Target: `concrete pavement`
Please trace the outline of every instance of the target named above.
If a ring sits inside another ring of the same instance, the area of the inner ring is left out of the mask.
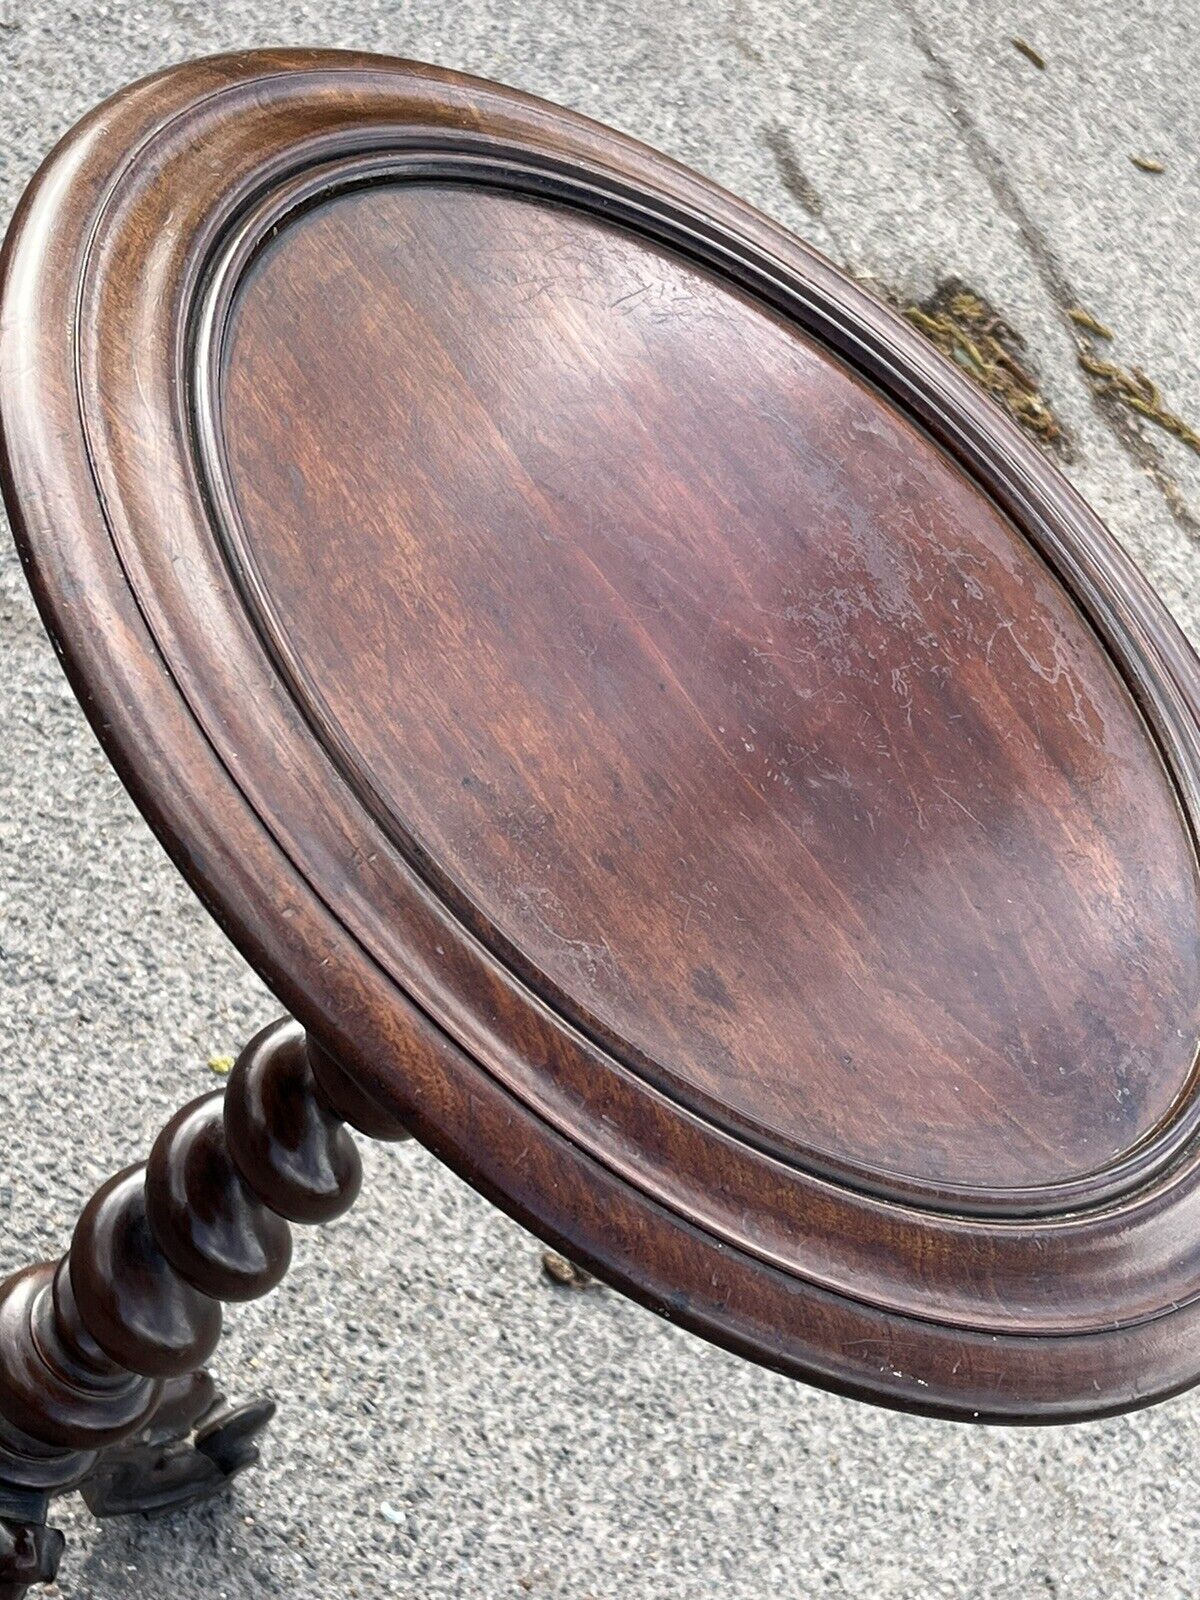
[[[95,1526],[68,1501],[57,1516],[71,1540],[60,1592],[77,1600],[454,1596],[458,1600],[760,1600],[823,1596],[926,1600],[1193,1596],[1200,1567],[1200,1399],[1070,1431],[977,1431],[895,1416],[818,1394],[736,1362],[604,1291],[572,1294],[543,1280],[537,1244],[413,1147],[367,1150],[365,1195],[346,1221],[301,1239],[288,1283],[266,1302],[234,1312],[216,1369],[235,1395],[266,1388],[282,1402],[263,1470],[243,1480],[234,1500],[163,1523]],[[1098,405],[1077,360],[1071,303],[1113,329],[1112,360],[1146,370],[1178,416],[1200,425],[1199,30],[1184,0],[971,3],[966,1],[661,0],[657,6],[586,0],[529,0],[115,3],[0,0],[0,221],[51,141],[94,102],[129,79],[186,56],[259,43],[323,43],[399,52],[491,75],[618,124],[739,190],[889,293],[920,300],[951,276],[982,293],[1021,333],[1046,397],[1074,444],[1066,470],[1143,564],[1193,638],[1200,641],[1200,457],[1166,432]],[[61,1248],[78,1205],[115,1166],[143,1156],[163,1118],[212,1084],[208,1056],[232,1051],[278,1009],[179,882],[98,751],[42,633],[10,547],[0,558],[0,1272]],[[1045,58],[1044,71],[1009,42],[1015,33]]]

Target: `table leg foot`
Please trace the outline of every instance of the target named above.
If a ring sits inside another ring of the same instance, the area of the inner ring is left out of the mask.
[[[181,1385],[178,1399],[170,1396],[141,1433],[102,1452],[93,1471],[77,1486],[89,1510],[97,1519],[140,1513],[153,1516],[197,1503],[218,1494],[243,1471],[259,1462],[258,1439],[275,1414],[274,1401],[259,1399],[232,1408],[216,1390],[206,1372]]]
[[[22,1600],[31,1586],[54,1582],[64,1547],[64,1539],[60,1532],[42,1522],[31,1522],[0,1516],[0,1600]]]
[[[0,1285],[0,1600],[16,1600],[30,1585],[52,1581],[63,1541],[45,1522],[50,1496],[78,1489],[95,1516],[165,1511],[212,1496],[258,1459],[257,1439],[275,1411],[269,1400],[228,1408],[204,1369],[220,1335],[223,1302],[255,1299],[279,1283],[291,1261],[291,1223],[322,1223],[349,1209],[361,1184],[361,1163],[346,1121],[374,1137],[403,1139],[404,1127],[365,1097],[336,1063],[287,1018],[260,1033],[241,1053],[226,1087],[191,1103],[166,1126],[145,1165],[117,1173],[85,1207],[64,1258],[24,1269]]]

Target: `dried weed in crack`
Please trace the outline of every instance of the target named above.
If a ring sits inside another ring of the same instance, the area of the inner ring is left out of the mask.
[[[1111,330],[1086,310],[1082,308],[1074,307],[1068,310],[1067,314],[1070,320],[1078,326],[1097,336],[1106,340],[1111,340],[1114,336]]]
[[[1076,327],[1084,330],[1084,336],[1077,335],[1077,359],[1098,399],[1111,406],[1121,406],[1154,423],[1200,455],[1200,432],[1165,405],[1158,385],[1140,368],[1134,367],[1127,369],[1098,354],[1095,339],[1113,340],[1113,333],[1089,313],[1075,308],[1069,314]]]
[[[1024,39],[1018,36],[1012,36],[1010,42],[1014,48],[1036,67],[1043,72],[1046,68],[1045,57]]]
[[[544,1276],[556,1285],[579,1291],[599,1286],[599,1281],[591,1274],[555,1251],[547,1250],[542,1254],[541,1263]]]
[[[906,319],[998,401],[1020,426],[1044,445],[1054,447],[1061,455],[1069,452],[1069,441],[1059,420],[1041,392],[1039,381],[1025,361],[1025,339],[980,295],[956,277],[942,280],[927,300],[899,304]]]
[[[998,207],[1015,227],[1049,298],[1064,317],[1079,300],[1062,262],[1044,230],[1032,218],[1003,161],[972,116],[961,85],[945,59],[912,0],[896,0],[907,20],[914,44],[927,63],[932,84],[939,93],[946,112],[958,129],[967,154],[987,185]],[[1134,412],[1092,391],[1093,402],[1117,443],[1138,469],[1147,475],[1161,495],[1175,521],[1192,538],[1200,542],[1200,518],[1190,508],[1154,440],[1149,437]]]

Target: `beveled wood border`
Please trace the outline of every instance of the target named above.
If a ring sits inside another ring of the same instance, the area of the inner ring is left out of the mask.
[[[583,119],[463,76],[379,58],[319,52],[274,52],[201,61],[133,87],[88,118],[52,157],[22,204],[4,252],[0,360],[4,489],[40,608],[93,724],[131,792],[197,892],[288,1008],[433,1150],[518,1218],[645,1303],[741,1353],[823,1385],[913,1410],[968,1419],[1052,1421],[1122,1410],[1194,1383],[1200,1367],[1200,1158],[1194,1144],[1122,1202],[1054,1217],[985,1218],[870,1195],[818,1175],[793,1172],[643,1091],[629,1140],[589,1149],[583,1121],[594,1104],[539,1101],[522,1078],[542,1046],[592,1059],[564,1021],[533,1005],[508,1040],[450,1032],[464,1023],[364,943],[351,892],[321,892],[319,840],[306,834],[303,873],[231,755],[195,640],[223,583],[201,488],[190,476],[190,421],[176,391],[188,360],[188,309],[234,212],[299,166],[360,150],[386,126],[389,139],[506,139],[537,151],[571,147],[573,161],[683,206],[706,237],[733,234],[803,277],[808,297],[842,307],[845,326],[822,322],[822,340],[848,358],[852,335],[882,378],[901,372],[908,411],[934,433],[961,411],[954,452],[1024,529],[1023,507],[1037,507],[1033,537],[1102,631],[1126,641],[1138,665],[1134,691],[1172,760],[1188,818],[1195,817],[1197,670],[1186,644],[1130,564],[1056,473],[916,335],[787,234],[694,175]],[[205,189],[206,222],[173,238],[143,230],[169,151],[200,150]],[[749,1162],[758,1238],[730,1239],[711,1194],[667,1187],[705,1140],[699,1171],[737,1201],[737,1161]],[[229,639],[267,685],[275,671],[243,610]],[[484,999],[513,999],[512,974],[483,965]],[[142,315],[157,307],[155,367],[146,371]],[[674,1140],[654,1181],[654,1112]],[[218,137],[242,141],[238,173],[219,160]],[[140,262],[143,281],[125,301],[121,264]],[[204,566],[175,519],[210,549]],[[179,267],[147,287],[173,249]],[[604,1096],[629,1089],[613,1069]]]

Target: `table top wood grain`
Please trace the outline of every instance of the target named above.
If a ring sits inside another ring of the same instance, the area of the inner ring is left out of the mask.
[[[1044,1421],[1103,1414],[1174,1392],[1200,1376],[1200,1230],[1196,660],[1143,579],[1042,454],[921,337],[806,246],[729,195],[625,137],[510,90],[412,63],[329,52],[269,52],[199,61],[127,89],[67,137],[25,198],[5,248],[0,322],[4,493],[43,616],[106,751],[198,895],[280,996],[379,1104],[514,1216],[659,1312],[771,1366],[884,1403],[956,1417]]]

